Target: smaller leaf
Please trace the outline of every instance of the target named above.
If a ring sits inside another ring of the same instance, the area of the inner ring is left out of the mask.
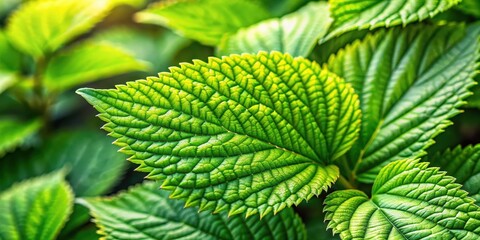
[[[24,4],[16,11],[12,15],[9,19],[7,28],[7,32],[13,44],[20,50],[37,58],[52,53],[74,38],[88,31],[107,14],[111,7],[108,0],[45,0],[43,1],[31,1]]]
[[[326,34],[332,20],[329,15],[328,8],[328,4],[324,2],[313,2],[299,10],[281,18],[270,19],[240,30],[233,35],[225,37],[219,47],[219,55],[228,55],[234,53],[255,53],[261,50],[268,51],[276,50],[285,53],[289,53],[293,56],[308,56],[318,39]]]
[[[9,239],[13,240],[20,239],[25,240],[30,239],[34,240],[39,239],[54,239],[67,219],[73,204],[73,194],[69,186],[64,179],[64,171],[58,172],[25,181],[16,185],[4,192],[0,193],[0,213],[0,239]]]
[[[325,200],[326,219],[330,221],[328,225],[336,233],[340,233],[341,239],[480,239],[480,209],[461,187],[453,177],[447,176],[436,168],[427,168],[428,163],[418,163],[418,160],[400,160],[389,164],[383,168],[378,175],[373,186],[371,199],[361,191],[355,190],[344,190],[331,193]]]
[[[253,218],[244,219],[241,215],[230,217],[226,214],[213,214],[205,212],[200,212],[195,208],[184,208],[184,202],[168,198],[168,192],[158,189],[158,184],[151,182],[146,182],[112,198],[80,199],[79,202],[89,208],[96,224],[100,228],[99,233],[107,239],[235,239],[305,239],[305,229],[299,216],[291,209],[285,210],[276,215],[269,215],[260,220]]]
[[[25,139],[37,131],[41,126],[41,122],[38,120],[33,120],[26,122],[19,121],[15,119],[5,118],[0,119],[0,158],[7,152],[13,149],[19,145],[22,144]]]
[[[230,34],[235,32],[239,29],[248,26],[265,19],[269,18],[270,14],[260,5],[253,2],[241,0],[231,0],[227,1],[221,0],[178,0],[176,1],[169,1],[158,3],[141,12],[136,15],[136,21],[143,23],[158,24],[172,29],[185,37],[193,39],[207,45],[217,45],[225,34]]]
[[[424,160],[430,162],[433,166],[437,166],[446,171],[450,175],[456,178],[457,182],[463,185],[463,187],[477,202],[480,202],[480,144],[473,146],[468,146],[464,148],[459,146],[452,150],[448,149],[442,153],[437,153]]]
[[[52,58],[47,67],[45,74],[45,86],[51,90],[59,91],[102,78],[108,77],[137,70],[143,70],[147,68],[146,64],[137,60],[127,53],[120,49],[104,43],[102,44],[89,42],[85,42]]]
[[[18,72],[20,68],[21,56],[19,52],[13,48],[7,35],[3,30],[0,30],[0,73],[13,73]]]

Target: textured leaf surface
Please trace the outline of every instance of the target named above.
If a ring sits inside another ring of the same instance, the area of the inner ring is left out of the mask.
[[[464,104],[463,99],[470,94],[467,89],[474,84],[472,77],[475,73],[476,61],[478,57],[480,25],[476,24],[467,28],[463,25],[432,26],[424,25],[393,29],[379,32],[349,46],[330,59],[327,66],[330,70],[351,83],[360,98],[362,111],[362,127],[359,140],[349,154],[351,164],[357,164],[355,171],[360,181],[372,182],[381,168],[389,162],[405,158],[416,158],[425,154],[424,149],[433,143],[433,138],[451,123],[448,119],[459,112],[458,107]]]
[[[41,126],[40,121],[36,120],[25,122],[14,119],[4,118],[0,120],[0,158],[7,152],[13,149],[19,145],[22,144],[25,139],[36,132]]]
[[[16,182],[43,174],[66,167],[69,171],[67,178],[77,196],[94,196],[106,193],[114,186],[120,178],[127,162],[123,154],[118,153],[116,147],[111,145],[111,139],[95,131],[84,130],[80,131],[68,131],[56,135],[51,138],[38,150],[29,155],[19,153],[10,154],[0,161],[0,190],[6,189]]]
[[[328,10],[328,4],[324,2],[313,2],[299,10],[283,17],[267,20],[238,31],[233,35],[225,37],[222,43],[219,47],[219,55],[228,55],[234,53],[255,53],[261,50],[268,51],[276,50],[281,52],[288,53],[294,56],[308,56],[320,37],[325,35],[331,23]]]
[[[357,190],[345,190],[333,192],[325,200],[326,219],[330,221],[329,226],[334,232],[339,233],[342,239],[480,239],[480,208],[474,204],[473,199],[467,197],[467,192],[460,189],[461,185],[454,183],[454,178],[446,175],[437,168],[427,168],[428,163],[419,163],[413,160],[401,160],[389,164],[380,172],[374,184],[371,199],[365,194]]]
[[[32,179],[15,185],[7,191],[0,193],[0,210],[2,214],[0,214],[0,239],[9,239],[13,240],[20,239],[54,239],[69,215],[73,204],[73,195],[71,190],[67,183],[63,180],[64,175],[63,171]]]
[[[238,0],[231,0],[227,1],[221,0],[178,0],[176,1],[169,1],[156,4],[141,12],[136,15],[137,21],[144,23],[158,24],[172,29],[185,37],[193,39],[207,45],[217,45],[225,34],[234,33],[239,29],[253,24],[270,17],[269,13],[260,5],[250,1]]]
[[[428,157],[425,161],[431,162],[432,165],[439,167],[450,175],[456,178],[456,182],[462,184],[464,189],[478,202],[480,201],[480,145],[476,145],[474,146],[468,146],[464,148],[459,146],[452,150],[449,149],[442,153],[438,153]]]
[[[184,208],[184,202],[170,199],[165,191],[158,189],[158,183],[147,182],[131,189],[127,192],[112,198],[88,199],[82,201],[90,210],[101,233],[107,239],[238,239],[305,239],[305,230],[300,218],[292,209],[287,209],[276,215],[269,215],[260,220],[254,217],[246,219],[241,216],[228,217],[226,213],[214,214],[203,212],[199,213],[196,208]]]
[[[46,69],[44,82],[47,88],[58,91],[67,89],[71,87],[114,75],[140,70],[148,68],[144,63],[137,60],[131,55],[119,48],[117,48],[105,43],[84,42],[52,58]]]
[[[107,0],[65,0],[61,1],[55,0],[45,0],[43,1],[31,1],[22,5],[18,10],[13,13],[8,22],[7,31],[12,43],[19,49],[26,53],[38,58],[53,52],[75,37],[88,31],[99,21],[104,17],[110,8]]]
[[[82,89],[77,91],[100,112],[100,118],[108,122],[104,127],[114,137],[119,139],[114,143],[122,147],[122,151],[131,156],[131,161],[140,165],[139,170],[150,172],[149,178],[162,180],[164,189],[173,190],[172,197],[187,199],[187,205],[200,205],[201,209],[228,210],[232,214],[247,211],[247,216],[259,212],[263,215],[271,211],[275,212],[319,193],[338,178],[338,167],[329,164],[348,150],[357,137],[360,115],[357,98],[352,88],[334,75],[320,69],[318,65],[302,58],[294,58],[277,52],[269,53],[262,52],[257,55],[234,55],[220,59],[211,57],[208,63],[197,61],[192,64],[182,64],[180,68],[171,68],[171,73],[161,73],[158,78],[130,82],[113,90]]]
[[[132,28],[117,27],[109,29],[95,36],[95,41],[105,42],[114,46],[118,47],[134,56],[138,59],[148,62],[151,66],[151,71],[156,73],[160,71],[166,71],[173,63],[173,58],[178,51],[187,45],[190,41],[171,32],[165,30],[160,33],[156,32],[150,32],[142,31]]]
[[[327,38],[339,35],[344,32],[356,29],[371,29],[384,26],[389,27],[399,25],[406,25],[409,23],[420,21],[434,16],[439,13],[444,11],[458,4],[462,0],[393,0],[389,1],[381,0],[330,0],[330,6],[331,15],[334,19],[334,22]]]

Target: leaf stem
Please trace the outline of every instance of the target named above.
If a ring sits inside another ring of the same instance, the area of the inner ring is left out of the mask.
[[[41,57],[36,60],[36,64],[35,71],[33,77],[33,90],[35,98],[37,111],[40,115],[42,119],[43,125],[42,132],[42,136],[45,136],[48,131],[50,119],[50,104],[48,96],[44,93],[43,78],[44,73],[48,62],[49,57]]]
[[[356,189],[356,187],[349,182],[344,176],[340,175],[338,179],[338,181],[341,185],[347,189]]]

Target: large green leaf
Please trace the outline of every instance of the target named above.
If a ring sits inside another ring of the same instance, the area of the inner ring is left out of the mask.
[[[21,153],[8,155],[0,163],[0,190],[6,189],[16,182],[50,172],[58,169],[65,168],[70,169],[67,178],[77,196],[94,196],[106,193],[115,185],[120,178],[127,162],[122,154],[118,153],[116,147],[111,145],[111,140],[107,137],[95,131],[85,130],[80,131],[65,131],[50,138],[46,142],[41,148],[35,151],[31,155]]]
[[[230,34],[235,32],[239,29],[253,24],[270,17],[269,13],[260,5],[250,1],[240,0],[231,0],[227,1],[221,0],[179,0],[171,1],[161,2],[152,6],[136,15],[137,21],[144,23],[158,24],[172,29],[185,37],[193,39],[207,45],[217,45],[225,34]]]
[[[44,0],[42,1],[31,1],[24,4],[9,18],[7,32],[13,44],[20,50],[37,58],[54,52],[66,43],[79,35],[88,31],[99,21],[106,15],[110,8],[109,0]]]
[[[199,213],[197,208],[184,208],[184,202],[170,199],[165,191],[158,189],[158,184],[150,182],[135,187],[124,193],[112,198],[87,199],[80,201],[89,208],[96,224],[100,229],[100,233],[108,239],[228,239],[305,239],[305,229],[299,216],[290,209],[283,211],[277,215],[269,215],[260,220],[256,218],[245,219],[241,216],[230,217],[226,214],[213,214],[205,212]]]
[[[41,126],[41,122],[38,120],[33,120],[25,122],[24,121],[20,121],[16,119],[6,118],[2,118],[0,121],[0,158],[7,152],[22,144],[26,138],[30,136],[36,132]]]
[[[325,35],[331,23],[331,19],[328,10],[328,4],[324,2],[313,2],[299,10],[283,17],[267,20],[238,31],[233,35],[225,37],[219,47],[219,55],[228,55],[232,53],[255,53],[261,50],[269,51],[276,50],[296,56],[308,56],[320,37]]]
[[[131,55],[119,48],[117,48],[105,43],[96,43],[87,41],[64,52],[52,58],[47,67],[44,78],[44,85],[51,90],[61,91],[72,87],[99,79],[137,70],[143,70],[147,67],[144,63],[137,60]]]
[[[454,183],[454,178],[446,175],[437,168],[427,168],[428,164],[412,160],[401,160],[389,164],[381,170],[373,186],[371,199],[361,191],[355,190],[345,190],[333,192],[325,200],[326,219],[330,221],[328,225],[335,233],[339,233],[342,239],[475,239],[480,239],[480,208],[474,204],[473,199],[467,197],[467,192],[460,189],[461,185]]]
[[[433,166],[437,166],[446,171],[450,175],[456,178],[457,182],[463,185],[463,188],[478,202],[480,202],[480,145],[473,146],[468,146],[463,149],[460,145],[452,150],[448,149],[442,153],[437,153],[424,160],[429,161]]]
[[[109,90],[82,89],[77,91],[100,112],[100,118],[108,122],[104,127],[114,137],[119,139],[114,143],[122,147],[122,152],[131,156],[130,160],[140,165],[139,170],[150,172],[149,177],[163,181],[163,188],[173,191],[171,197],[187,199],[187,205],[200,205],[202,209],[227,210],[232,214],[247,211],[247,216],[258,212],[262,215],[272,211],[277,212],[287,206],[298,203],[320,193],[338,178],[338,168],[330,164],[349,149],[357,137],[360,115],[357,98],[352,88],[336,76],[323,70],[316,64],[302,58],[293,58],[288,54],[260,52],[256,55],[234,55],[220,59],[211,57],[208,62],[196,61],[192,64],[182,64],[180,68],[171,68],[171,72],[160,74],[158,78],[151,77]]]
[[[467,28],[463,25],[452,25],[442,26],[420,25],[381,31],[351,45],[340,51],[330,59],[327,68],[352,84],[360,98],[362,113],[362,126],[359,140],[348,156],[359,180],[365,182],[372,182],[380,169],[389,162],[405,158],[416,158],[425,154],[424,150],[433,143],[432,139],[451,123],[448,119],[459,112],[458,107],[464,104],[463,99],[470,94],[467,89],[474,84],[472,77],[475,73],[476,61],[478,57],[479,45],[480,23]]]
[[[117,27],[106,30],[94,37],[96,41],[104,42],[120,48],[125,51],[131,54],[136,58],[150,63],[152,71],[156,73],[160,71],[166,71],[173,63],[173,59],[179,50],[187,46],[190,41],[170,31],[154,32],[141,31],[133,28]]]
[[[29,180],[15,185],[7,191],[0,193],[0,239],[9,239],[13,240],[20,239],[25,240],[30,239],[34,240],[39,239],[54,239],[67,219],[73,204],[73,195],[69,185],[63,180],[64,172],[58,172]]]
[[[393,0],[389,1],[383,0],[330,0],[330,6],[331,15],[334,19],[334,23],[331,27],[329,35],[324,39],[339,35],[344,32],[356,29],[372,29],[385,26],[388,27],[399,25],[405,26],[409,23],[420,21],[434,16],[439,13],[449,9],[459,3],[462,0]]]

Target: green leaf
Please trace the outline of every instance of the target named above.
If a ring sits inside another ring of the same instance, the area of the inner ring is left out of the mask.
[[[10,187],[13,183],[63,168],[71,169],[66,177],[77,196],[94,196],[106,193],[118,182],[126,166],[125,156],[117,152],[117,148],[111,145],[111,140],[96,131],[84,130],[77,131],[65,131],[50,138],[46,142],[41,148],[29,155],[15,154],[5,156],[0,163],[0,190]]]
[[[102,32],[94,37],[95,41],[104,42],[119,48],[129,53],[137,59],[150,63],[152,72],[166,71],[173,63],[173,59],[179,50],[187,46],[190,41],[170,31],[154,32],[147,32],[132,28],[116,27]]]
[[[438,168],[427,168],[428,163],[419,163],[415,160],[402,160],[391,163],[382,169],[374,183],[371,200],[362,191],[354,190],[345,190],[333,192],[325,200],[326,219],[330,221],[328,225],[335,233],[339,233],[342,239],[476,239],[480,238],[480,208],[474,204],[473,199],[467,197],[467,192],[460,189],[461,185],[454,183],[454,177],[445,176],[445,172],[438,171]]]
[[[20,239],[54,239],[67,219],[73,204],[73,195],[69,185],[63,180],[64,174],[62,171],[29,180],[15,185],[7,191],[0,193],[0,223],[0,239],[9,239],[13,240]]]
[[[81,203],[87,206],[90,210],[95,222],[100,229],[100,233],[108,239],[235,239],[305,239],[305,229],[299,216],[294,213],[292,209],[288,209],[275,216],[269,215],[260,220],[253,218],[245,219],[240,216],[229,217],[225,214],[212,214],[205,212],[199,213],[197,208],[184,208],[184,202],[169,199],[165,191],[158,189],[158,184],[148,182],[130,189],[128,192],[122,193],[112,198],[82,199]]]
[[[138,61],[125,51],[105,43],[96,43],[87,41],[64,52],[52,58],[46,69],[44,82],[45,86],[51,90],[59,91],[67,89],[72,87],[99,79],[134,71],[147,69],[145,63]]]
[[[431,162],[431,165],[440,167],[441,169],[446,171],[450,175],[455,177],[457,182],[463,185],[463,187],[469,194],[472,197],[478,202],[480,202],[480,145],[468,146],[463,149],[460,145],[452,150],[448,149],[442,153],[437,153],[425,159],[425,161]]]
[[[351,164],[355,166],[356,175],[360,181],[371,183],[381,168],[391,161],[407,158],[415,158],[425,155],[425,149],[433,143],[432,139],[451,123],[448,119],[459,113],[458,107],[464,104],[464,99],[471,94],[468,90],[474,83],[472,77],[475,73],[476,61],[478,59],[480,24],[476,24],[467,28],[463,25],[451,25],[441,26],[421,25],[390,29],[367,36],[364,40],[355,42],[331,57],[327,65],[328,69],[337,74],[353,86],[361,101],[362,117],[362,124],[359,141],[348,155]]]
[[[110,9],[110,5],[108,0],[44,0],[42,1],[31,1],[24,4],[12,14],[8,21],[7,32],[13,44],[20,50],[37,58],[39,58],[52,53],[68,42],[81,34],[88,32],[91,28],[105,16]]]
[[[25,122],[24,121],[20,121],[16,119],[6,118],[2,118],[0,121],[0,158],[6,153],[11,150],[22,144],[24,140],[39,130],[41,126],[41,122],[38,120],[33,120]]]
[[[472,15],[478,17],[476,18],[480,18],[480,1],[476,0],[462,0],[458,6],[457,7],[464,12]]]
[[[232,53],[255,53],[261,50],[270,51],[275,50],[290,54],[294,56],[308,56],[320,37],[325,35],[330,25],[332,19],[329,17],[328,4],[324,2],[312,2],[299,10],[281,18],[270,19],[240,30],[230,36],[225,37],[219,47],[219,55],[228,55]]]
[[[108,123],[104,127],[113,137],[118,138],[114,143],[122,147],[121,151],[131,156],[129,160],[140,165],[139,170],[149,172],[149,178],[163,181],[162,187],[173,192],[171,197],[187,199],[187,205],[200,205],[201,209],[228,210],[231,215],[247,211],[247,216],[257,213],[264,215],[272,211],[276,212],[320,193],[334,182],[338,176],[338,168],[330,164],[349,149],[357,137],[360,114],[358,100],[351,87],[334,75],[323,70],[316,64],[302,58],[293,58],[288,54],[260,52],[256,55],[234,55],[220,59],[211,57],[208,62],[196,61],[192,64],[181,64],[180,68],[171,68],[169,73],[160,73],[159,77],[129,83],[111,90],[82,89],[77,91],[101,113],[99,117]]]
[[[143,23],[158,24],[172,29],[185,37],[193,39],[207,45],[217,45],[225,34],[235,33],[238,29],[243,28],[270,17],[269,13],[260,5],[253,2],[242,0],[231,0],[227,1],[221,0],[178,0],[176,1],[168,1],[159,3],[152,6],[136,15],[136,21]]]
[[[335,20],[326,39],[339,35],[345,32],[357,29],[372,29],[380,27],[390,27],[400,25],[404,26],[410,23],[421,21],[425,19],[430,18],[458,4],[461,0],[408,0],[396,0],[392,1],[378,0],[363,0],[359,1],[345,0],[330,0],[330,6],[331,15]]]

